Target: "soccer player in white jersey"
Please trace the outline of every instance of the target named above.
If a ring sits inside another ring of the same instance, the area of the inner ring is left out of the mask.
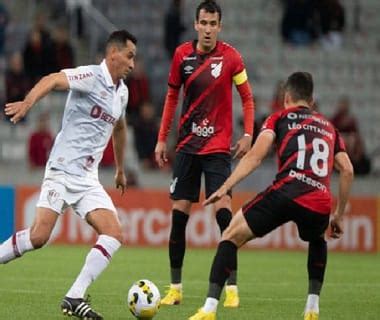
[[[126,141],[125,111],[128,99],[128,90],[122,80],[133,70],[136,53],[136,37],[124,30],[112,32],[107,42],[105,52],[105,58],[100,65],[81,66],[74,69],[67,69],[45,76],[32,88],[23,101],[6,104],[5,112],[14,124],[23,118],[36,102],[53,90],[69,90],[63,117],[62,128],[57,136],[47,164],[34,222],[30,228],[17,232],[0,246],[0,263],[4,264],[23,255],[25,252],[40,248],[46,244],[59,217],[69,206],[92,226],[99,236],[96,243],[87,256],[83,268],[62,302],[61,307],[64,314],[84,319],[103,319],[103,317],[91,308],[84,297],[86,289],[108,265],[112,256],[122,244],[122,230],[114,205],[98,180],[98,164],[112,134],[116,167],[115,184],[124,193],[126,186],[123,159]]]

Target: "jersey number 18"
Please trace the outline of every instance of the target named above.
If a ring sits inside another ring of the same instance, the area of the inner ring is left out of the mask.
[[[328,167],[329,147],[326,141],[322,139],[318,138],[314,138],[312,142],[313,152],[310,158],[310,166],[314,174],[320,177],[325,177],[328,173]],[[296,165],[298,169],[303,170],[305,165],[306,151],[306,144],[305,135],[303,134],[297,137],[298,147],[298,152],[297,163]]]

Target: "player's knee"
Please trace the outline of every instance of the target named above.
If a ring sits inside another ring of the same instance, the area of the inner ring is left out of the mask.
[[[250,231],[249,233],[243,225],[230,224],[224,232],[223,231],[222,237],[222,241],[227,240],[233,242],[238,248],[245,244],[248,241],[254,238],[254,236]]]
[[[30,234],[30,240],[32,244],[34,249],[38,249],[44,246],[48,241],[50,237],[50,233],[46,232],[33,231],[33,229]]]

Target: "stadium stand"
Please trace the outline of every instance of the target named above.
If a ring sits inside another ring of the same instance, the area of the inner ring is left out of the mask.
[[[244,57],[255,94],[259,97],[260,109],[266,109],[270,104],[275,84],[293,71],[300,70],[311,71],[315,78],[316,91],[319,110],[331,117],[338,100],[342,95],[347,95],[352,103],[352,111],[357,118],[366,144],[366,149],[371,158],[374,175],[358,179],[353,190],[362,193],[372,193],[380,170],[380,128],[377,124],[380,120],[380,109],[376,107],[380,100],[380,61],[378,57],[380,46],[380,21],[375,13],[380,11],[380,2],[376,0],[361,1],[360,15],[360,30],[357,26],[357,0],[343,0],[347,20],[342,49],[333,51],[325,51],[318,43],[309,47],[295,48],[282,44],[280,32],[281,6],[280,1],[252,0],[220,1],[224,11],[222,38],[238,48]],[[162,20],[169,1],[157,0],[142,1],[138,0],[94,0],[91,4],[118,28],[126,28],[139,36],[139,54],[143,56],[151,85],[154,104],[160,107],[165,93],[169,61],[164,51]],[[59,93],[48,97],[41,101],[40,110],[32,112],[25,127],[10,128],[9,123],[0,122],[0,183],[39,183],[42,177],[42,172],[29,172],[25,169],[9,170],[10,166],[26,167],[25,138],[28,134],[37,114],[46,109],[50,109],[52,128],[56,133],[59,129],[63,103],[63,98]],[[20,14],[20,1],[4,1],[14,19],[8,29],[8,52],[20,48],[25,40],[28,28],[32,24],[33,14],[42,5],[47,10],[53,10],[55,1],[28,1],[28,16],[22,20]],[[96,36],[98,41],[102,41],[107,31],[91,23],[92,30],[86,24],[88,36],[82,42],[74,41],[77,51],[77,64],[88,62],[88,55],[95,59],[97,47],[91,39]],[[140,186],[167,187],[170,176],[167,172],[141,172]],[[274,169],[274,160],[269,160],[262,170],[240,187],[247,188],[253,182],[256,189],[266,184],[272,179]],[[193,1],[185,0],[184,20],[188,27],[183,39],[190,39],[194,37],[192,27]],[[104,178],[111,186],[112,182],[112,172],[106,172]]]

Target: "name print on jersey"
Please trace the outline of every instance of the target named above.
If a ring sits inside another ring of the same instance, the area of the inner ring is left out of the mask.
[[[69,81],[80,80],[82,80],[86,78],[94,76],[95,75],[91,72],[86,72],[88,73],[84,73],[73,75],[68,75],[68,77]]]
[[[99,118],[104,121],[113,125],[116,121],[116,119],[112,116],[104,111],[103,110],[100,106],[96,105],[94,106],[93,106],[90,113],[91,117],[96,118],[96,119]]]
[[[326,136],[332,140],[333,138],[333,134],[324,129],[314,125],[306,124],[301,124],[293,122],[294,123],[288,124],[288,129],[291,130],[300,130],[302,129],[310,131],[321,134],[325,136]],[[290,113],[286,116],[291,120],[294,120],[298,118],[303,119],[307,119],[312,118],[312,120],[321,124],[328,127],[329,123],[328,122],[320,118],[313,115],[291,113]]]

